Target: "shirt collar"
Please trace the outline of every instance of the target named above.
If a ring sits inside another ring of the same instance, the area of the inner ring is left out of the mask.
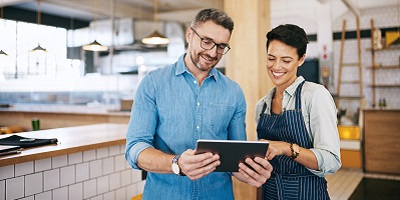
[[[186,65],[185,64],[184,59],[187,54],[185,53],[179,57],[177,62],[177,66],[175,70],[175,75],[179,75],[184,73],[186,72],[192,75],[193,75],[188,69]],[[218,81],[218,70],[214,68],[212,70],[211,68],[209,75],[206,77],[213,77],[213,78],[217,83]]]
[[[295,82],[292,83],[289,87],[285,89],[285,92],[289,94],[292,97],[294,95],[299,84],[305,80],[302,76],[300,76],[296,78]],[[270,91],[265,97],[263,100],[265,101],[263,102],[269,102],[271,101],[274,94],[276,90],[276,87],[275,87],[270,90]]]
[[[289,95],[294,96],[294,95],[299,84],[305,80],[302,76],[300,76],[296,78],[295,82],[290,85],[290,86],[285,89],[285,90]]]

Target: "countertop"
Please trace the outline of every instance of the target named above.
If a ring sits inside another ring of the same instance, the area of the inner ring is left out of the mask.
[[[62,105],[42,104],[15,104],[8,107],[1,107],[0,112],[18,112],[41,113],[56,113],[71,114],[94,115],[98,115],[119,116],[130,116],[130,111],[121,111],[105,107],[107,106],[96,106],[90,107],[82,105]]]
[[[36,160],[59,156],[73,153],[119,145],[125,144],[125,141],[127,126],[126,124],[116,124],[109,123],[105,124],[99,124],[79,126],[64,128],[51,129],[31,132],[16,133],[16,135],[32,138],[58,138],[58,144],[41,146],[40,147],[24,148],[21,153],[4,156],[0,156],[0,167],[15,164]],[[10,134],[0,135],[0,138],[4,138],[10,136]]]

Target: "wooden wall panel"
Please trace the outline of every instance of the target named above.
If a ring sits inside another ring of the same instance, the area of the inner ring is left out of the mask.
[[[230,52],[225,56],[226,62],[226,75],[239,83],[243,90],[247,101],[247,114],[246,118],[247,130],[247,135],[249,140],[256,140],[256,126],[254,113],[256,102],[272,88],[272,83],[267,75],[265,67],[266,55],[266,34],[270,29],[270,0],[224,0],[224,10],[233,18],[235,25],[230,44],[232,48]],[[238,200],[248,200],[257,199],[257,189],[234,179],[234,186],[235,198]]]
[[[364,110],[364,161],[364,171],[368,172],[377,173],[400,174],[400,110]]]

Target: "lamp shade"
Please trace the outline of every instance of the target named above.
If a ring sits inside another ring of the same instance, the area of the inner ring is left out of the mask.
[[[48,51],[44,48],[40,46],[40,44],[38,44],[38,46],[31,50],[31,52],[46,52]]]
[[[9,55],[2,50],[0,50],[0,56],[7,56]]]
[[[108,47],[102,45],[95,40],[91,43],[83,46],[82,49],[90,51],[107,51],[108,49]]]
[[[155,31],[151,34],[145,38],[142,39],[142,43],[146,44],[157,45],[168,44],[170,40],[158,32],[157,28],[158,20],[157,14],[158,10],[158,1],[156,0],[154,0],[154,23]]]
[[[168,44],[170,40],[161,34],[156,30],[154,32],[145,38],[142,39],[142,42],[146,44],[159,45],[164,44]]]

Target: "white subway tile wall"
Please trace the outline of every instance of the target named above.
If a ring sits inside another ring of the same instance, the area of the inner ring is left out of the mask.
[[[41,193],[35,195],[34,198],[36,200],[47,200],[51,199],[52,195],[51,191],[47,192]]]
[[[10,165],[11,166],[6,166],[0,167],[0,180],[6,179],[9,178],[14,177],[14,166]]]
[[[19,176],[21,177],[12,178],[4,180],[6,181],[6,191],[5,196],[6,200],[12,199],[16,199],[24,197],[25,184],[24,183],[24,176]]]
[[[78,184],[70,185],[69,187],[68,198],[69,200],[76,199],[78,200],[83,199],[83,183],[76,183]]]
[[[20,176],[29,174],[33,173],[34,169],[33,165],[34,163],[32,160],[31,162],[27,162],[18,164],[15,165],[15,176]]]
[[[29,196],[35,194],[37,194],[43,192],[43,174],[41,171],[40,173],[36,173],[28,175],[25,176],[25,196]]]
[[[60,186],[64,186],[69,185],[75,183],[75,166],[67,166],[60,169]]]
[[[111,192],[106,193],[103,195],[103,199],[111,200],[115,200],[115,192],[113,191],[109,191]]]
[[[51,158],[47,158],[47,159],[38,160],[34,162],[35,168],[35,172],[45,171],[46,170],[50,170],[51,168]]]
[[[68,200],[68,187],[66,186],[67,187],[63,187],[56,189],[53,190],[53,194],[52,199],[57,200]]]
[[[82,152],[77,152],[79,153],[69,154],[68,157],[68,164],[71,165],[81,163],[83,160]]]
[[[81,199],[96,200],[126,200],[143,192],[145,180],[142,180],[142,171],[132,169],[126,162],[124,158],[124,151],[125,145],[117,145],[117,146],[82,152],[35,161],[0,167],[0,200],[22,199],[31,200],[37,200],[41,199],[52,200],[77,200]]]
[[[89,163],[89,171],[90,179],[96,178],[102,176],[102,160],[94,160]]]
[[[29,197],[18,199],[21,200],[34,200],[34,196],[29,196]]]
[[[110,174],[114,171],[114,157],[110,157],[103,159],[103,175]]]
[[[0,194],[5,194],[6,190],[5,192],[5,181],[3,180],[4,181],[0,181]],[[5,200],[5,195],[0,195],[0,200]]]
[[[80,163],[82,164],[77,164],[76,167],[76,181],[79,182],[84,181],[89,179],[89,163]]]
[[[44,185],[44,189],[45,191],[53,189],[60,187],[60,169],[56,168],[57,169],[49,170],[44,172],[44,181],[45,179]]]
[[[95,160],[96,156],[95,154],[95,150],[89,150],[91,151],[87,151],[83,152],[83,160],[84,162],[88,161]]]
[[[83,184],[83,188],[84,196],[83,194],[84,199],[87,199],[96,195],[97,193],[97,184],[96,179],[91,179],[89,180],[84,182]]]
[[[62,155],[64,156],[60,156],[52,158],[52,166],[53,168],[57,168],[65,166],[67,166],[67,155]]]

